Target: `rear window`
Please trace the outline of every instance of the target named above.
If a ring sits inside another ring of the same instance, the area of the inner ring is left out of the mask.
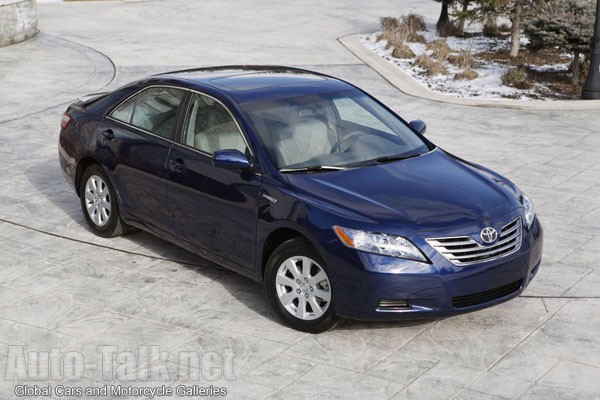
[[[111,112],[110,117],[128,124],[169,139],[173,139],[177,113],[186,92],[180,89],[163,87],[154,87],[142,91],[129,99],[120,105]]]
[[[118,107],[111,113],[111,117],[120,121],[130,124],[131,122],[134,107],[138,97],[137,95],[131,98],[122,104]]]
[[[115,104],[119,103],[139,90],[138,86],[130,85],[114,91],[103,94],[99,94],[99,96],[87,99],[83,99],[84,103],[80,105],[90,112],[94,114],[104,114],[108,110],[113,108]]]

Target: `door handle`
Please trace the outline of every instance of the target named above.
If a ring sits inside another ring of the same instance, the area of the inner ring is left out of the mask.
[[[182,174],[186,171],[186,167],[182,159],[178,159],[174,160],[169,160],[169,170],[177,174]]]
[[[112,129],[109,128],[102,131],[102,135],[109,140],[113,140],[115,139],[115,135]]]

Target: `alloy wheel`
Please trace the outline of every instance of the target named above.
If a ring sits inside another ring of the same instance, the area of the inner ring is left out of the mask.
[[[99,175],[91,175],[88,179],[85,186],[85,206],[88,214],[93,223],[98,226],[101,227],[105,226],[110,220],[112,206],[109,189],[105,181]]]
[[[317,319],[326,313],[331,303],[331,287],[328,276],[322,267],[314,260],[308,257],[300,256],[287,258],[278,268],[275,281],[277,295],[280,302],[287,312],[299,319],[307,321]]]

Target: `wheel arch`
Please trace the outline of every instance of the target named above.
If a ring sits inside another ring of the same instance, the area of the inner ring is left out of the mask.
[[[296,238],[305,240],[315,247],[311,240],[299,230],[291,227],[279,227],[270,233],[265,240],[262,248],[261,259],[261,277],[264,281],[264,275],[267,263],[269,258],[275,249],[285,242]]]
[[[81,158],[77,164],[76,170],[75,181],[75,186],[77,195],[80,196],[80,191],[81,181],[84,171],[92,165],[99,164],[96,159],[88,155]]]
[[[297,330],[313,333],[323,332],[336,326],[339,320],[335,308],[331,277],[326,270],[327,286],[320,288],[330,293],[327,299],[321,297],[321,302],[316,304],[321,312],[318,314],[311,301],[318,301],[315,297],[323,296],[316,293],[309,294],[314,291],[312,285],[316,285],[305,278],[304,289],[305,295],[300,294],[300,286],[290,289],[298,293],[305,305],[304,310],[308,312],[298,316],[297,310],[294,310],[290,302],[282,303],[282,296],[292,293],[286,289],[282,289],[287,293],[280,292],[281,286],[277,284],[280,269],[283,264],[278,264],[283,260],[288,259],[288,257],[301,254],[315,262],[323,271],[326,267],[319,260],[322,256],[317,246],[302,231],[291,228],[280,227],[270,233],[263,248],[263,278],[267,300],[274,311],[285,324]],[[272,264],[268,263],[269,256],[277,254],[277,262]],[[275,249],[282,244],[286,246],[282,254]],[[299,307],[300,299],[291,301],[298,301],[295,305]],[[300,283],[299,279],[296,275],[295,282]],[[323,309],[323,304],[326,304],[327,308]],[[292,241],[296,238],[302,241]],[[318,284],[325,279],[319,279]],[[311,263],[308,271],[312,270]]]
[[[106,168],[98,159],[91,155],[87,154],[82,157],[77,164],[75,180],[75,186],[77,195],[80,197],[80,190],[81,181],[84,171],[88,168],[93,165],[97,165],[103,169],[114,190],[120,211],[123,219],[127,220],[126,215],[126,211],[124,207],[123,200],[117,186],[115,185],[114,180],[109,173]]]

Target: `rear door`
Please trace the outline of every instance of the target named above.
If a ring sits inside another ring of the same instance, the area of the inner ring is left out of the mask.
[[[245,171],[216,168],[211,164],[212,155],[215,151],[225,149],[236,149],[252,158],[251,152],[244,137],[232,115],[222,103],[212,97],[192,92],[182,128],[181,143],[173,145],[167,161],[168,179],[167,190],[169,202],[169,209],[172,219],[172,234],[186,243],[182,244],[193,249],[218,262],[229,264],[234,270],[239,265],[253,270],[255,257],[255,242],[257,218],[257,206],[262,178],[258,172]]]
[[[126,219],[134,221],[159,234],[169,231],[169,221],[167,209],[166,184],[166,161],[175,136],[178,113],[188,90],[172,87],[154,86],[142,90],[115,108],[105,119],[99,136],[104,144],[98,150],[111,172],[111,177],[117,188],[123,208],[122,213]]]

